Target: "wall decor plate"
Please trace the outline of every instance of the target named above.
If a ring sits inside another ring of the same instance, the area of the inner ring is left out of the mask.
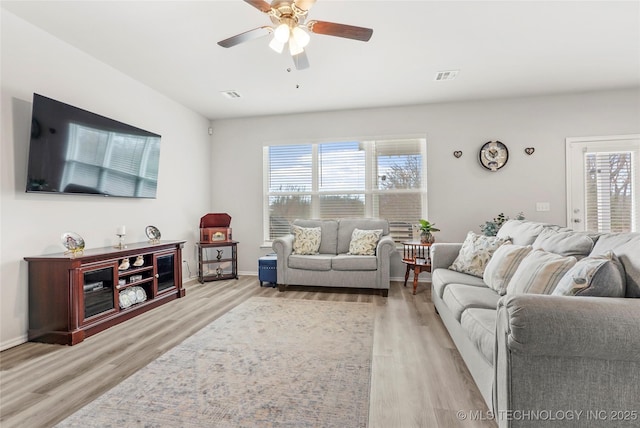
[[[138,286],[134,287],[133,287],[136,297],[136,302],[138,303],[143,302],[147,300],[147,296],[145,291],[142,287]]]
[[[147,236],[150,240],[158,240],[161,238],[161,234],[158,228],[154,226],[150,225],[145,228],[145,232]]]
[[[128,293],[124,290],[119,293],[119,297],[118,299],[120,308],[125,309],[133,305],[133,303]]]
[[[76,233],[72,232],[66,232],[62,234],[61,239],[62,243],[66,249],[72,252],[76,252],[81,251],[85,248],[85,241],[81,236]]]

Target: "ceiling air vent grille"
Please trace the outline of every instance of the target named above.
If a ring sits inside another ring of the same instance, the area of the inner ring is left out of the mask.
[[[222,91],[221,94],[225,97],[231,99],[240,98],[241,96],[239,92],[232,90],[228,90],[230,91]]]
[[[450,70],[448,71],[441,71],[437,72],[435,79],[435,81],[445,81],[454,80],[458,74],[459,70]]]

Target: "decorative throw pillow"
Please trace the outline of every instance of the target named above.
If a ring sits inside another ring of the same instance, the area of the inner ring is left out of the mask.
[[[293,254],[300,255],[311,255],[318,254],[321,240],[321,228],[319,227],[306,228],[294,225],[293,224],[292,229],[294,235],[293,246]]]
[[[506,244],[501,246],[496,250],[486,266],[483,277],[485,283],[501,295],[504,295],[510,280],[516,271],[522,260],[533,250],[530,245],[526,246]]]
[[[579,296],[618,297],[624,297],[625,293],[625,274],[624,269],[618,258],[612,251],[608,251],[604,255],[585,258],[579,261],[562,277],[552,295]]]
[[[539,250],[533,250],[523,259],[513,275],[508,285],[506,294],[551,294],[554,290],[560,280],[576,263],[577,259],[572,256],[564,256]]]
[[[355,228],[352,234],[348,254],[353,255],[375,255],[376,248],[383,231],[382,229],[368,230],[363,230]]]
[[[459,272],[468,274],[479,277],[483,277],[485,268],[491,257],[498,247],[510,241],[506,239],[490,236],[480,235],[469,231],[457,257],[449,269]]]

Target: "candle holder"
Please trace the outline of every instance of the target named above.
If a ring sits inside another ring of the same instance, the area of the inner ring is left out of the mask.
[[[122,234],[118,233],[115,235],[117,235],[119,239],[119,242],[115,247],[115,248],[122,249],[128,248],[127,247],[124,242],[124,237],[125,239],[126,234]]]

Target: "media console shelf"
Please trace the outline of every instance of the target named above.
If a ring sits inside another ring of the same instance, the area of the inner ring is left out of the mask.
[[[81,254],[74,256],[62,253],[24,258],[28,262],[29,282],[29,326],[28,337],[29,341],[75,345],[90,336],[177,298],[184,297],[185,291],[182,287],[182,251],[185,241],[161,241],[154,244],[148,242],[129,244],[123,249],[112,247],[86,250]],[[129,269],[118,269],[124,259],[129,259]]]

